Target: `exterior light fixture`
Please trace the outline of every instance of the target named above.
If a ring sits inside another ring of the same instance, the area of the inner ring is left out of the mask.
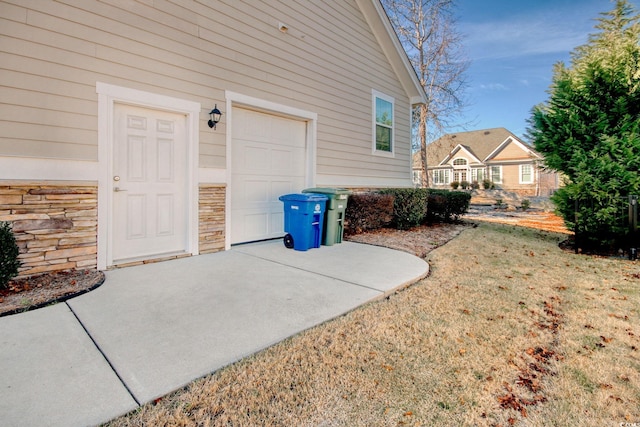
[[[210,118],[208,122],[208,126],[211,128],[216,129],[216,124],[220,121],[222,113],[221,112],[217,107],[216,103],[214,109],[211,110],[209,114]]]

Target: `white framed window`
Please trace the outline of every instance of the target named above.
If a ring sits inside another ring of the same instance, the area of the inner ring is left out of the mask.
[[[490,171],[491,176],[490,178],[493,183],[500,184],[502,183],[502,166],[491,166]]]
[[[532,184],[534,181],[533,172],[533,168],[531,164],[524,164],[519,166],[520,185],[521,184]]]
[[[374,90],[372,90],[373,133],[373,154],[394,155],[394,98]]]
[[[456,166],[466,166],[467,164],[467,160],[463,158],[456,158],[455,160],[454,158],[453,165]]]
[[[417,185],[421,184],[422,178],[422,172],[418,170],[419,171],[414,170],[412,174],[412,182],[416,185]]]
[[[450,182],[450,170],[446,170],[440,169],[442,170],[435,170],[433,171],[432,180],[433,184],[438,185],[448,185]]]
[[[485,178],[485,172],[484,168],[474,168],[471,170],[472,182],[476,182],[481,183]]]
[[[467,179],[467,171],[465,170],[457,170],[455,171],[454,172],[454,181],[461,183],[462,182],[468,182]]]

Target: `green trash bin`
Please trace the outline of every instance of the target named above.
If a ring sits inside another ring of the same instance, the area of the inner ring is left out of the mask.
[[[330,246],[337,243],[341,243],[343,238],[343,224],[349,195],[352,194],[350,190],[338,188],[310,188],[303,190],[303,193],[311,193],[322,194],[328,198],[325,211],[323,233],[323,245]]]

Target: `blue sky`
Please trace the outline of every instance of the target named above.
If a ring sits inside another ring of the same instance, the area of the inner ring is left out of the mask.
[[[616,4],[609,0],[457,0],[457,29],[464,37],[464,50],[471,63],[467,73],[468,86],[466,94],[470,104],[461,118],[461,122],[471,122],[464,127],[453,128],[450,132],[498,127],[505,127],[517,136],[524,136],[532,107],[547,100],[553,65],[560,60],[569,65],[571,50],[587,42],[589,34],[595,32],[594,26],[601,13],[612,10]],[[631,0],[634,7],[638,8],[640,0]]]

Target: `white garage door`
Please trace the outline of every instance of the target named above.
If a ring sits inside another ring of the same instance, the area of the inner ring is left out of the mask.
[[[305,148],[306,132],[306,122],[239,108],[234,108],[233,113],[232,139],[231,226],[231,244],[281,237],[284,233],[283,228],[283,204],[277,199],[280,195],[299,192],[304,188],[306,152]]]

